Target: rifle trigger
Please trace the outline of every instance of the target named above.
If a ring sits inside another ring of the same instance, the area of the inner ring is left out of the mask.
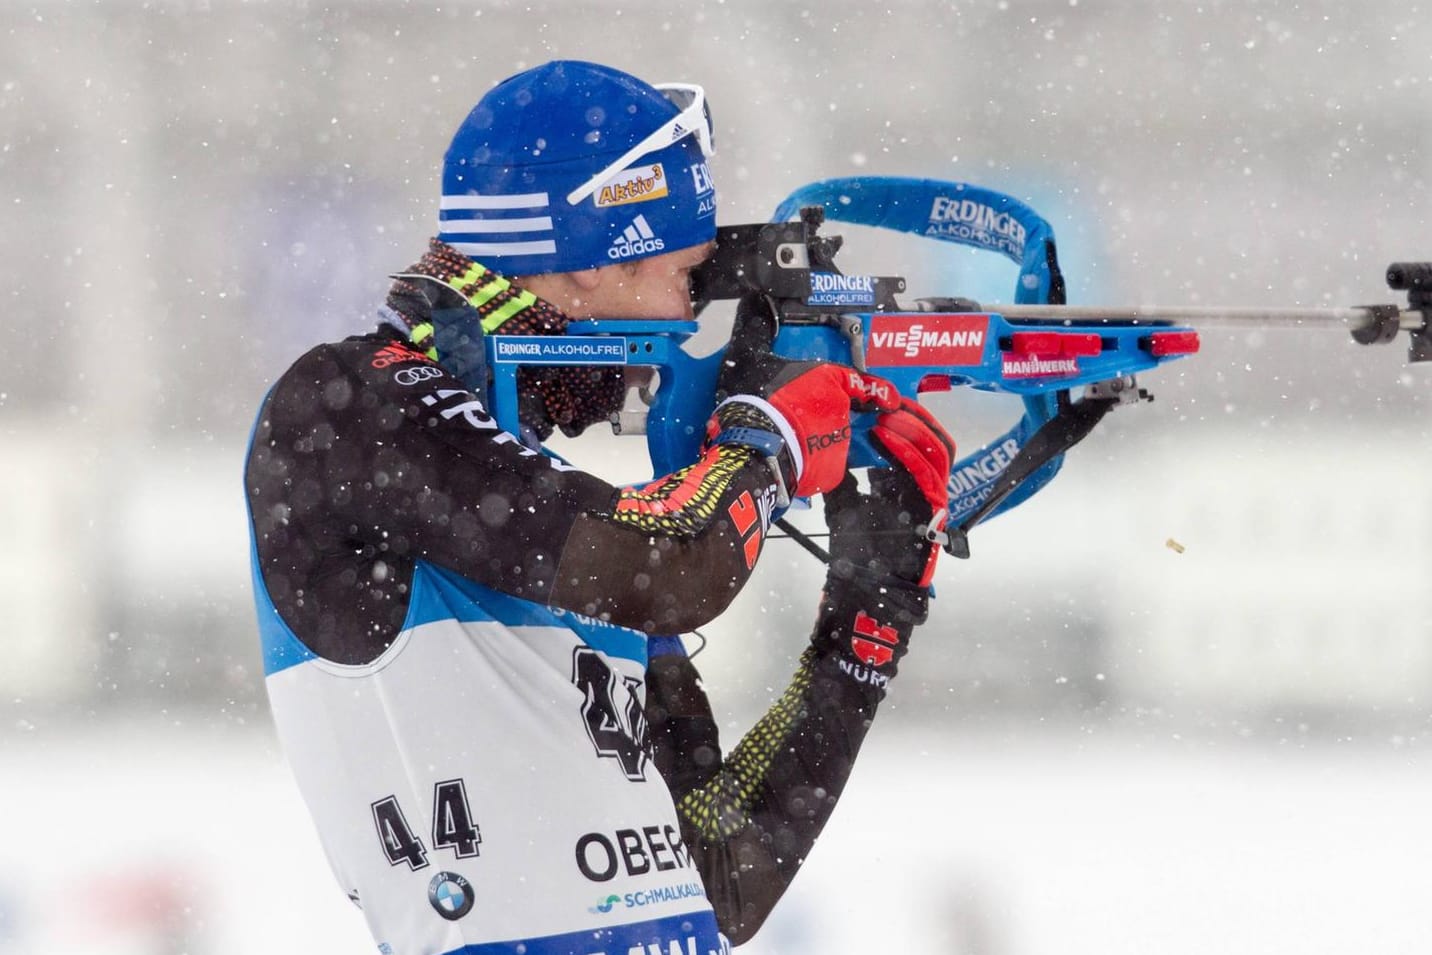
[[[947,552],[952,552],[952,544],[950,534],[927,526],[916,528],[926,542],[935,543]]]
[[[609,419],[614,435],[646,435],[649,410],[655,399],[654,392],[649,388],[654,377],[653,369],[639,366],[628,366],[625,372],[625,389],[622,406],[610,415]]]
[[[953,552],[952,540],[950,534],[945,530],[949,511],[941,509],[933,513],[930,524],[917,526],[916,531],[928,542],[935,543],[947,552]]]

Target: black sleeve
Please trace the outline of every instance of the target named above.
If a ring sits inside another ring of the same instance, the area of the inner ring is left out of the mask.
[[[890,593],[847,581],[830,581],[824,594],[815,631],[786,690],[723,761],[708,700],[691,660],[679,655],[654,657],[648,669],[647,712],[654,762],[671,788],[679,810],[683,832],[724,932],[736,945],[750,939],[765,920],[809,854],[842,793],[858,753],[915,625],[926,617],[924,594]]]
[[[499,428],[480,400],[439,366],[395,337],[375,334],[317,348],[300,359],[275,385],[261,411],[245,475],[261,570],[279,611],[316,653],[341,662],[366,662],[397,632],[406,610],[406,582],[416,559],[438,564],[503,592],[574,610],[648,632],[679,633],[699,626],[720,614],[747,579],[761,544],[775,489],[767,465],[747,448],[727,445],[711,449],[692,466],[639,489],[620,489],[528,448]]]

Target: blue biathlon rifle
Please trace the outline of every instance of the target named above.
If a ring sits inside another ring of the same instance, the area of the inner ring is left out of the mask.
[[[1025,412],[1012,428],[951,466],[948,550],[967,558],[969,532],[979,523],[1022,503],[1052,480],[1069,451],[1115,406],[1151,399],[1136,377],[1199,350],[1198,327],[1341,327],[1362,344],[1385,343],[1408,331],[1410,362],[1432,361],[1432,262],[1396,263],[1386,270],[1389,286],[1409,293],[1409,306],[1379,305],[1341,308],[1077,307],[1067,305],[1052,227],[1026,204],[1009,196],[969,184],[905,178],[857,177],[817,182],[800,188],[779,205],[771,222],[718,228],[716,253],[692,276],[698,315],[709,302],[761,294],[772,304],[779,324],[772,351],[793,359],[841,362],[888,378],[908,397],[960,387],[1019,396]],[[645,434],[654,475],[666,474],[696,460],[715,401],[716,380],[725,349],[694,357],[682,347],[697,329],[696,321],[646,320],[573,321],[564,337],[492,335],[485,339],[492,402],[500,427],[517,434],[516,370],[523,364],[609,364],[656,370],[659,387],[634,387],[612,423],[618,434]],[[988,307],[960,297],[923,298],[906,307],[896,298],[907,290],[904,277],[843,273],[833,262],[843,239],[819,234],[827,219],[876,227],[1000,253],[1019,265],[1013,304]],[[851,468],[887,466],[867,437],[874,415],[858,415],[852,426]],[[783,520],[780,525],[818,554],[820,549]]]

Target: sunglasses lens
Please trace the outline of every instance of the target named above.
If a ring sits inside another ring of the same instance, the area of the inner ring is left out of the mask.
[[[696,97],[695,90],[685,87],[665,87],[659,89],[663,96],[679,110],[683,111],[693,103]]]
[[[709,99],[692,88],[682,87],[659,87],[661,94],[680,111],[684,111],[690,107],[700,94],[702,99],[703,122],[705,126],[705,131],[702,144],[708,154],[713,153],[715,144],[714,137],[714,125],[712,121]]]

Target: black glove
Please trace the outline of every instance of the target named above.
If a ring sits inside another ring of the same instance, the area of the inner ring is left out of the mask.
[[[875,588],[886,587],[913,593],[924,593],[928,582],[924,580],[926,568],[939,547],[917,528],[929,525],[930,508],[912,479],[896,469],[870,470],[870,492],[861,492],[852,474],[825,496],[826,522],[830,532],[831,577],[859,582]]]
[[[912,479],[901,480],[893,470],[872,471],[872,492],[862,494],[851,475],[825,496],[826,518],[830,533],[831,560],[812,643],[828,653],[833,650],[839,669],[852,679],[882,688],[893,674],[900,658],[907,652],[909,638],[915,626],[928,618],[928,588],[918,583],[935,545],[915,532],[920,508],[929,510]]]
[[[814,641],[836,651],[838,668],[851,678],[883,688],[906,650],[913,628],[927,618],[929,587],[947,514],[946,485],[955,444],[938,422],[916,403],[906,399],[899,411],[882,416],[871,432],[873,442],[893,467],[870,471],[870,493],[861,493],[852,474],[825,495],[826,520],[830,533],[831,560]]]
[[[871,430],[872,443],[891,464],[891,468],[870,470],[870,494],[860,494],[851,475],[826,496],[826,517],[831,536],[832,571],[843,577],[863,576],[877,582],[893,577],[896,588],[908,583],[925,589],[930,583],[948,515],[948,481],[955,454],[955,442],[933,416],[915,401],[903,398],[900,409],[880,416]]]

